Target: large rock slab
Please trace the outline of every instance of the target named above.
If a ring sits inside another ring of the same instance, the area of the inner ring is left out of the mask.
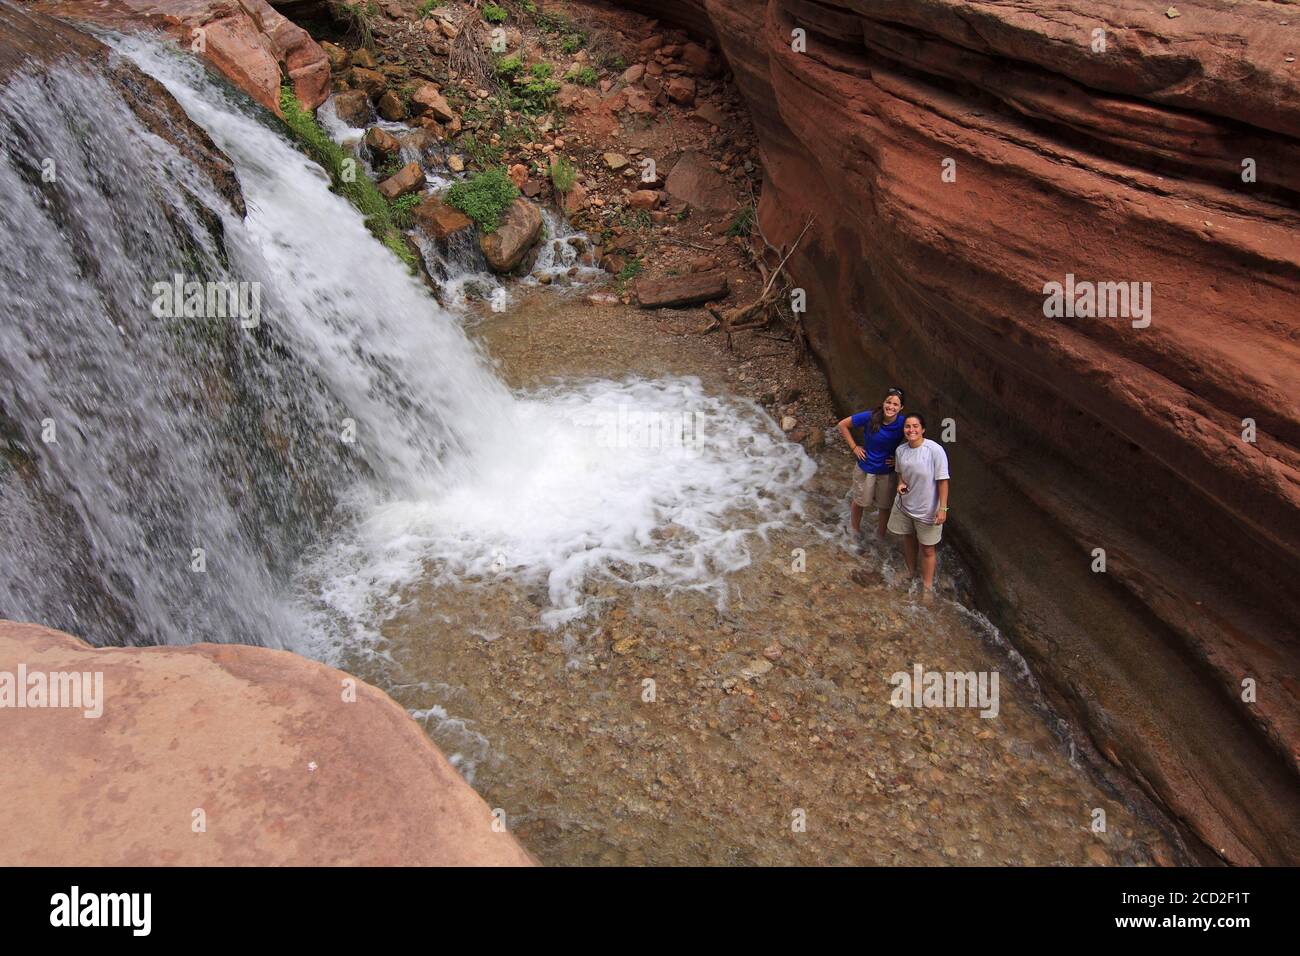
[[[51,0],[41,0],[34,8],[57,17],[86,21],[117,30],[158,29],[177,39],[187,48],[200,50],[200,55],[261,104],[278,113],[281,76],[287,76],[299,101],[308,109],[314,109],[327,99],[330,85],[330,61],[322,48],[302,29],[277,12],[266,0]]]
[[[0,622],[0,674],[102,673],[102,715],[87,718],[81,708],[0,709],[0,865],[117,866],[530,865],[533,861],[508,832],[494,832],[492,813],[403,709],[379,690],[349,675],[287,652],[239,645],[94,649],[73,636],[33,625]]]
[[[540,212],[533,204],[521,198],[515,200],[503,214],[498,228],[494,232],[480,236],[480,246],[489,265],[494,272],[505,273],[513,271],[519,267],[527,254],[540,237],[542,229],[542,220]]]
[[[697,151],[691,150],[682,154],[667,178],[665,188],[670,195],[700,209],[711,212],[721,212],[733,210],[737,204],[734,191],[729,181],[713,169],[707,157]]]
[[[727,276],[721,272],[706,272],[658,278],[642,278],[635,284],[635,294],[641,308],[648,309],[668,307],[680,307],[698,304],[726,297],[729,292]]]

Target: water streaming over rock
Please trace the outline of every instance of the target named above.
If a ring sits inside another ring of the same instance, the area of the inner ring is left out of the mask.
[[[241,217],[200,167],[146,128],[104,80],[71,65],[10,83],[0,115],[0,222],[19,243],[0,268],[9,314],[0,329],[3,424],[8,445],[0,474],[0,616],[41,621],[102,642],[248,641],[299,646],[309,631],[320,654],[366,634],[419,576],[453,584],[482,584],[503,573],[547,582],[552,623],[584,613],[583,581],[594,574],[646,585],[724,590],[723,574],[748,562],[747,540],[800,509],[799,489],[815,467],[754,405],[708,395],[693,379],[583,383],[512,396],[459,324],[366,229],[360,216],[283,136],[276,120],[187,57],[152,39],[115,39],[113,48],[162,83],[234,163],[248,211]],[[257,318],[158,318],[151,309],[157,289],[179,275],[186,281],[256,283],[261,303]],[[667,450],[644,430],[685,416],[706,440]],[[58,177],[41,181],[40,159],[57,156]],[[46,421],[53,422],[58,441],[41,441]]]

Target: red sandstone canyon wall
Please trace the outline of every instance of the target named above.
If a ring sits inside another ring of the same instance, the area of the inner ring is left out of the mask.
[[[1275,3],[1179,2],[1171,18],[1162,6],[1071,0],[907,0],[625,0],[621,4],[715,37],[754,115],[766,180],[758,214],[772,241],[791,241],[811,216],[817,220],[792,261],[794,280],[807,291],[812,344],[846,409],[874,403],[885,378],[907,387],[912,406],[956,423],[953,541],[1002,592],[994,599],[1019,644],[1065,705],[1083,718],[1098,748],[1226,860],[1296,862],[1300,748],[1300,382],[1300,9]],[[1135,329],[1132,318],[1048,318],[1043,287],[1069,274],[1082,281],[1151,283],[1150,325]],[[1229,768],[1191,734],[1209,736],[1266,769]],[[1046,576],[1048,538],[1069,558]],[[1088,567],[1095,547],[1107,551],[1104,577]],[[1243,680],[1255,681],[1256,701],[1242,701]],[[1279,809],[1269,820],[1249,808],[1262,802]],[[1260,780],[1254,791],[1230,780],[1244,774]]]

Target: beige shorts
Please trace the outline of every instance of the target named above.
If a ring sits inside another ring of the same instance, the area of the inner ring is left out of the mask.
[[[851,492],[852,503],[863,508],[888,509],[895,495],[897,480],[896,473],[880,475],[866,473],[855,464]]]
[[[928,524],[918,521],[901,510],[896,499],[890,514],[887,527],[890,532],[900,535],[906,535],[915,534],[920,544],[931,546],[939,544],[942,534],[943,526],[936,524]]]

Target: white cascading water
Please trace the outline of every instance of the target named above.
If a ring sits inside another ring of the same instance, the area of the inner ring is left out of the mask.
[[[241,221],[206,187],[191,184],[187,196],[199,195],[223,220],[230,275],[264,284],[262,320],[300,368],[298,378],[267,379],[268,403],[294,409],[332,456],[333,511],[279,583],[257,551],[260,531],[223,514],[223,494],[204,486],[201,457],[179,433],[159,468],[183,468],[187,457],[195,462],[193,502],[172,501],[188,540],[214,540],[209,523],[223,533],[243,566],[233,594],[246,594],[243,614],[220,636],[210,621],[201,638],[288,644],[325,658],[372,643],[379,624],[398,609],[404,586],[419,580],[460,587],[489,586],[502,577],[545,584],[550,603],[542,618],[552,626],[586,613],[584,582],[604,578],[641,586],[708,590],[725,599],[725,574],[748,563],[753,538],[799,513],[813,463],[752,403],[711,395],[694,379],[588,381],[512,395],[461,326],[366,228],[356,209],[329,190],[326,176],[283,137],[274,120],[186,56],[153,39],[112,38],[113,47],[163,84],[234,163],[248,208]],[[101,540],[97,529],[116,520],[104,508],[132,515],[133,503],[102,498],[112,480],[88,472],[74,490],[83,521],[103,546],[94,563],[148,578],[148,546],[137,545],[134,565],[117,562],[126,540]],[[77,387],[97,387],[96,363],[131,363],[130,353],[111,346],[115,331],[87,311],[85,341],[68,347],[107,352],[68,374]],[[139,410],[129,427],[176,429],[158,390],[190,394],[200,382],[181,381],[143,388],[159,407]],[[125,107],[99,111],[100,121],[120,124],[113,147],[123,151],[169,148],[129,123]],[[682,421],[699,440],[674,448],[654,447],[636,422]],[[184,625],[166,628],[168,580],[148,593],[157,606],[147,640],[192,640]],[[0,564],[0,616],[24,616],[31,608],[12,581],[17,569]],[[28,357],[31,372],[17,389],[49,389],[58,362]],[[12,524],[19,509],[0,501],[0,515]],[[193,412],[184,413],[186,428],[204,428]],[[10,235],[32,234],[15,222]],[[186,163],[187,183],[200,174]]]

